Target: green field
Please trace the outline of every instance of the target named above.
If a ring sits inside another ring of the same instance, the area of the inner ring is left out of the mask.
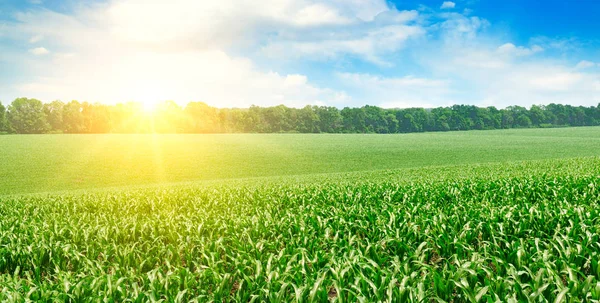
[[[600,128],[539,129],[386,135],[84,135],[0,136],[0,177],[0,262],[0,301],[121,302],[165,301],[170,302],[362,302],[598,302],[600,298]]]
[[[250,135],[246,134],[218,135],[50,135],[0,136],[0,194],[39,192],[173,182],[295,175],[424,167],[573,157],[600,156],[600,126],[583,128],[535,129],[386,135],[336,134],[327,135],[285,134]]]

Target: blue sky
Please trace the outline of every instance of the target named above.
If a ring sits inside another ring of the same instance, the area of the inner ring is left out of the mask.
[[[20,96],[34,97],[46,101],[58,99],[110,103],[137,101],[150,103],[172,99],[183,105],[190,101],[202,101],[218,107],[246,107],[252,104],[265,106],[281,104],[298,107],[306,105],[359,106],[367,104],[385,107],[427,107],[463,104],[505,106],[557,103],[590,106],[600,103],[600,43],[597,31],[600,26],[600,1],[494,1],[472,0],[438,1],[334,0],[232,0],[210,1],[184,0],[5,0],[0,2],[0,101],[6,103]]]

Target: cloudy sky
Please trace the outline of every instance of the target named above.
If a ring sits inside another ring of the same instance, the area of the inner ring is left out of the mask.
[[[282,104],[298,107],[310,104],[338,106],[427,107],[457,104],[491,105],[498,106],[561,103],[577,105],[597,105],[600,101],[600,1],[519,1],[456,0],[452,1],[310,0],[0,0],[0,101],[6,103],[21,95],[48,101],[58,99],[110,103],[129,101],[154,102],[161,100],[174,100],[181,104],[191,101],[202,101],[218,107],[246,107],[252,104],[264,106]]]

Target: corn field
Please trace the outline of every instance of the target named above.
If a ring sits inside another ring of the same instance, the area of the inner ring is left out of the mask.
[[[34,195],[0,196],[0,302],[41,301],[84,302],[444,302],[600,302],[600,158],[581,158],[569,160],[530,161],[517,164],[495,164],[317,176],[295,179],[268,178],[239,182]]]

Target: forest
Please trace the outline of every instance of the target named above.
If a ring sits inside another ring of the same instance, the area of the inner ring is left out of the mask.
[[[494,106],[480,107],[469,105],[455,105],[448,107],[425,108],[386,109],[375,106],[351,107],[338,108],[329,106],[306,106],[302,108],[292,108],[281,105],[269,107],[251,106],[247,108],[216,108],[201,102],[191,102],[183,107],[172,101],[161,102],[151,111],[145,110],[142,104],[132,102],[113,105],[73,101],[66,103],[59,101],[44,103],[36,99],[18,98],[8,105],[0,104],[0,133],[34,134],[49,133],[395,133],[522,128],[541,128],[575,126],[600,126],[600,105],[587,107],[556,104],[534,105],[529,108],[514,105],[500,110]]]

